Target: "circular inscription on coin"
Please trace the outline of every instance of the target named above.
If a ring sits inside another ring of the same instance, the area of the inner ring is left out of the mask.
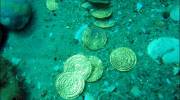
[[[128,71],[134,67],[137,61],[136,55],[135,54],[131,49],[124,47],[120,47],[120,48],[113,50],[111,54],[110,55],[110,61],[113,67],[120,71]]]
[[[69,58],[68,58],[64,64],[64,72],[74,72],[78,71],[86,81],[87,77],[88,78],[91,73],[92,67],[90,62],[84,55],[78,54],[73,56]]]
[[[102,62],[98,57],[94,56],[92,56],[88,57],[88,58],[91,63],[92,67],[92,71],[90,76],[87,80],[87,82],[92,82],[96,81],[102,77],[103,73],[103,66]]]
[[[98,28],[92,27],[90,27],[86,29],[83,34],[82,39],[84,46],[91,50],[97,50],[103,48],[107,41],[107,37],[106,33],[102,30]]]
[[[60,96],[65,99],[71,99],[75,98],[80,95],[83,91],[85,84],[84,80],[80,75],[79,73],[73,72],[65,72],[67,73],[62,73],[59,75],[57,77],[55,84],[57,90]]]

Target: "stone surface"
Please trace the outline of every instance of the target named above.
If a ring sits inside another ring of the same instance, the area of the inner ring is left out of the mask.
[[[141,94],[141,92],[137,86],[133,86],[131,90],[131,94],[136,97],[139,97]]]
[[[28,0],[1,0],[0,12],[1,14],[0,19],[0,23],[4,26],[9,29],[18,30],[24,28],[24,27],[28,22],[30,18],[31,14],[31,9],[30,4],[26,1]]]
[[[180,6],[176,6],[172,8],[170,12],[170,18],[174,20],[175,21],[179,21],[180,19],[180,13],[179,15],[180,11]]]
[[[157,39],[155,39],[151,42],[149,44],[147,50],[148,54],[152,59],[158,63],[163,64],[161,63],[168,64],[179,64],[179,40],[175,38],[169,37],[161,37]]]

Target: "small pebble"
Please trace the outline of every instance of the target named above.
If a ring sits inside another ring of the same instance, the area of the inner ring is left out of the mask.
[[[136,5],[136,11],[139,12],[141,12],[139,11],[143,8],[143,4],[140,2],[139,1]]]
[[[45,97],[47,95],[48,91],[47,90],[43,90],[41,93],[41,97]]]
[[[58,72],[60,69],[59,65],[55,65],[57,66],[54,66],[53,70],[56,72]]]
[[[95,99],[92,94],[88,93],[85,93],[84,100],[95,100]]]
[[[173,67],[173,75],[177,75],[180,71],[180,68],[178,67]]]
[[[136,97],[139,97],[141,94],[141,92],[137,86],[133,86],[133,88],[131,90],[131,94]]]
[[[92,6],[89,2],[85,2],[81,4],[81,7],[88,10],[92,8]]]
[[[20,63],[22,60],[19,58],[13,57],[11,60],[11,62],[15,65],[21,64]]]

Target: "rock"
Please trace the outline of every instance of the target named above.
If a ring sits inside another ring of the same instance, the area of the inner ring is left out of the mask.
[[[142,2],[137,2],[136,7],[136,11],[139,12],[140,12],[140,11],[143,7],[144,6]]]
[[[16,57],[12,57],[11,62],[13,65],[19,65],[22,61],[22,59]]]
[[[95,100],[95,99],[92,94],[88,93],[85,93],[84,99],[82,100]]]
[[[104,91],[109,93],[113,92],[116,88],[116,86],[114,85],[110,85],[112,86],[109,86],[102,91]]]
[[[93,8],[91,4],[89,2],[85,2],[81,4],[81,7],[88,10]]]
[[[149,56],[156,62],[160,64],[178,64],[180,63],[179,60],[179,40],[175,38],[169,37],[161,37],[157,39],[155,39],[151,42],[149,44],[147,50]]]
[[[174,20],[175,21],[179,21],[180,19],[180,13],[179,15],[180,11],[179,13],[180,9],[180,6],[176,6],[172,8],[170,12],[170,18]]]
[[[26,98],[23,95],[23,91],[21,91],[21,88],[23,88],[19,86],[21,86],[15,76],[16,76],[16,73],[13,71],[15,71],[17,66],[15,66],[9,61],[4,58],[5,57],[0,56],[0,100],[23,100]],[[21,97],[23,98],[20,98]]]
[[[0,23],[4,26],[9,29],[15,30],[19,30],[23,28],[24,28],[24,27],[28,22],[30,18],[31,14],[31,9],[30,4],[26,1],[28,0],[1,0],[0,13],[1,14],[0,19]]]
[[[139,97],[141,94],[141,92],[137,86],[133,86],[133,88],[131,90],[131,94],[136,97]]]
[[[178,67],[173,67],[173,75],[177,75],[180,71],[180,68]]]
[[[82,24],[79,28],[75,33],[74,39],[80,41],[78,42],[82,42],[82,36],[84,32],[84,30],[85,32],[88,27],[88,25],[86,24]]]

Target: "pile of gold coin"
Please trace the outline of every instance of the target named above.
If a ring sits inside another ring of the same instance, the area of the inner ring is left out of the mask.
[[[82,41],[85,47],[86,47],[91,50],[98,50],[104,47],[107,41],[107,35],[105,28],[110,28],[114,26],[116,22],[115,21],[110,19],[111,15],[112,17],[113,12],[112,8],[110,6],[111,3],[110,0],[87,0],[87,1],[81,4],[81,8],[82,7],[88,10],[90,16],[91,15],[93,17],[94,21],[91,24],[93,25],[88,25],[91,27],[86,28],[82,34]]]
[[[60,96],[65,99],[73,99],[79,96],[83,91],[85,86],[85,82],[94,82],[101,78],[103,74],[103,67],[102,62],[98,57],[94,56],[89,56],[87,57],[81,54],[77,54],[73,56],[72,56],[65,61],[64,65],[64,69],[63,73],[60,73],[57,77],[55,84],[57,90]]]
[[[89,27],[85,29],[83,33],[82,40],[84,46],[91,50],[98,50],[104,47],[107,42],[107,36],[105,31],[101,29],[100,29],[97,27]]]
[[[126,47],[122,47],[118,48],[112,51],[110,55],[110,61],[113,67],[118,70],[121,71],[128,71],[134,67],[137,61],[136,54],[130,49]]]
[[[112,17],[111,16],[113,12],[112,8],[110,6],[110,2],[111,4],[110,0],[88,0],[88,2],[83,3],[82,6],[82,7],[87,9],[88,7],[89,9],[89,13],[94,19],[95,17],[95,21],[93,23],[94,26],[102,28],[109,28],[115,25],[115,21],[114,21],[108,18]],[[88,3],[89,2],[89,5]]]

